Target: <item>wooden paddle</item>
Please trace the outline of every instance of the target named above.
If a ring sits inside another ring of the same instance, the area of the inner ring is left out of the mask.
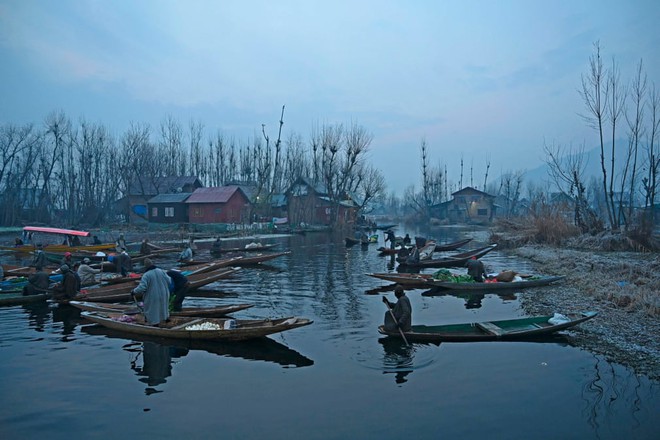
[[[383,301],[386,305],[391,316],[398,329],[400,334],[404,341],[406,345],[406,346],[410,346],[405,335],[400,327],[398,322],[390,306],[389,301],[387,301],[385,297],[382,298],[386,301]]]

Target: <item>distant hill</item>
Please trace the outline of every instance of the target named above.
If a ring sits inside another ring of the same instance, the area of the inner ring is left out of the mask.
[[[593,176],[600,182],[602,175],[600,160],[600,148],[597,146],[584,152],[585,157],[584,161],[584,182],[588,184]],[[554,185],[550,176],[548,164],[544,164],[540,166],[526,171],[525,176],[525,182],[532,182],[539,185],[544,185],[548,183]],[[618,140],[616,145],[615,160],[615,167],[617,177],[622,172],[627,156],[627,141],[623,140]],[[609,161],[609,152],[611,151],[611,142],[605,145],[606,156],[606,160]],[[641,154],[638,157],[638,172],[644,160]],[[609,162],[606,165],[609,177]],[[496,181],[499,186],[501,175]]]

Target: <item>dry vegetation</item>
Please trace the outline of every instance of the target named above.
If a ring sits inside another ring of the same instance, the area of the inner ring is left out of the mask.
[[[530,314],[547,313],[564,310],[593,310],[599,312],[598,318],[587,323],[575,333],[575,343],[656,378],[660,378],[660,342],[657,336],[660,332],[660,253],[646,251],[648,247],[623,234],[604,233],[593,236],[584,236],[556,219],[551,219],[517,222],[511,221],[497,222],[491,234],[491,239],[509,251],[530,260],[541,274],[567,276],[561,286],[544,295],[522,295],[521,300],[522,307]]]

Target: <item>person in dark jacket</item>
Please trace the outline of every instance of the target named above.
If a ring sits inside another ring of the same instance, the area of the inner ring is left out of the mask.
[[[37,249],[35,253],[34,257],[30,265],[30,266],[35,267],[37,271],[39,271],[43,269],[43,268],[46,264],[46,256],[43,250],[43,246],[41,243],[37,244]]]
[[[473,257],[464,264],[467,268],[467,274],[471,276],[476,282],[483,282],[486,277],[485,268],[483,263],[475,257]]]
[[[390,243],[390,249],[394,249],[395,247],[396,238],[394,233],[392,230],[388,230],[386,233],[386,235],[385,242],[389,241]]]
[[[184,300],[189,288],[189,282],[188,278],[179,271],[174,269],[170,269],[172,270],[167,271],[167,275],[169,275],[173,283],[174,289],[170,296],[170,311],[181,311],[182,307],[183,300]]]
[[[384,295],[382,300],[391,309],[392,313],[388,310],[385,315],[384,326],[387,331],[394,331],[398,328],[405,332],[411,331],[412,315],[412,307],[409,299],[405,294],[404,288],[398,284],[395,288],[395,294],[397,301],[393,306]],[[396,323],[392,317],[393,313]]]
[[[61,282],[56,284],[53,289],[55,293],[54,295],[54,299],[62,301],[62,300],[66,301],[71,300],[75,298],[77,294],[77,288],[78,282],[74,274],[68,265],[64,264],[60,268],[63,278]]]
[[[42,269],[38,269],[34,274],[30,275],[28,279],[28,283],[23,289],[23,295],[34,295],[44,293],[46,293],[49,287],[50,283],[50,279],[48,274]]]

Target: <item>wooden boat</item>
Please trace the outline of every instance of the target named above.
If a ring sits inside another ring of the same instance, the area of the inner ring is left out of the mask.
[[[467,238],[469,239],[466,239],[450,243],[442,244],[437,244],[436,242],[435,248],[435,252],[438,252],[455,250],[465,245],[474,239],[470,238]]]
[[[523,279],[522,281],[504,282],[461,282],[443,281],[431,279],[428,283],[432,286],[455,290],[460,290],[491,291],[496,290],[519,289],[534,287],[545,286],[561,280],[565,278],[564,276],[548,276],[534,279]]]
[[[96,252],[115,248],[115,243],[104,243],[106,244],[92,245],[86,245],[72,246],[60,244],[44,244],[43,251],[56,252],[64,252],[68,251],[72,252],[78,250],[84,250]],[[88,237],[92,234],[86,231],[82,231],[67,229],[43,227],[26,226],[22,229],[26,232],[52,234],[62,236],[69,236]],[[5,246],[0,247],[1,249],[19,252],[30,252],[35,250],[35,244],[27,244],[25,245],[11,247]],[[37,241],[33,237],[32,242],[37,244]]]
[[[397,226],[399,225],[395,224],[384,224],[382,225],[376,225],[376,229],[381,230],[388,230],[396,227]]]
[[[253,304],[230,304],[230,305],[211,307],[190,307],[184,308],[180,311],[171,312],[171,316],[206,317],[222,317],[238,311],[253,307]],[[141,312],[135,305],[121,304],[112,304],[83,301],[70,301],[69,304],[79,309],[86,311],[93,311],[107,313],[137,314]]]
[[[419,274],[397,273],[367,273],[366,275],[405,286],[426,288],[429,287],[429,283],[432,279],[432,275],[428,274]]]
[[[138,282],[125,283],[89,289],[81,293],[76,299],[78,300],[96,302],[113,302],[128,301],[131,299],[130,294],[133,289],[137,286]],[[227,278],[242,269],[236,267],[234,268],[221,268],[214,271],[198,273],[187,277],[189,281],[189,290],[191,291],[199,288],[221,279]]]
[[[393,249],[384,247],[380,247],[376,250],[379,251],[381,255],[398,255],[402,248],[400,247]]]
[[[353,245],[360,244],[366,246],[369,244],[369,240],[363,240],[351,237],[347,237],[345,238],[346,246],[348,247],[355,246]]]
[[[181,348],[185,350],[201,350],[221,356],[245,359],[245,360],[271,362],[287,367],[293,366],[298,367],[312,366],[314,362],[296,351],[268,337],[252,339],[238,344],[228,341],[196,340],[174,339],[144,335],[130,334],[129,338],[134,341],[145,342],[154,342],[163,346]],[[81,332],[89,335],[102,336],[113,339],[127,339],[127,333],[97,325],[87,325],[80,328]]]
[[[432,326],[422,325],[413,325],[411,331],[403,333],[407,340],[417,342],[463,342],[532,339],[542,337],[575,326],[596,316],[597,312],[584,312],[586,313],[568,315],[566,320],[560,320],[555,323],[549,322],[554,315],[530,317],[507,320],[478,322]],[[378,331],[382,334],[393,337],[402,337],[398,331],[391,332],[385,330],[383,326],[379,326]]]
[[[473,257],[480,258],[496,248],[497,244],[493,244],[484,247],[440,258],[421,261],[417,263],[408,263],[406,260],[399,263],[399,267],[422,268],[431,267],[432,268],[455,267],[464,266],[467,261]]]
[[[291,251],[286,251],[282,252],[266,254],[260,254],[248,256],[245,256],[232,264],[235,266],[239,266],[254,265],[277,258],[282,256],[291,254]]]
[[[245,247],[225,248],[215,249],[211,248],[210,253],[213,255],[217,255],[225,253],[240,252],[259,252],[269,250],[278,244],[266,244],[258,246],[250,247]]]
[[[50,294],[44,293],[32,295],[25,295],[25,296],[21,293],[0,293],[0,306],[11,306],[24,304],[45,301],[48,299],[49,295]]]
[[[195,265],[186,266],[182,271],[183,274],[187,276],[200,273],[207,272],[230,266],[235,266],[237,262],[243,259],[242,255],[236,257],[226,258],[222,259],[214,260],[207,263],[202,263]]]
[[[81,317],[105,327],[131,333],[169,338],[193,340],[243,340],[257,338],[313,324],[312,320],[296,317],[272,319],[246,320],[238,320],[223,318],[171,317],[169,322],[162,324],[158,327],[141,323],[143,315],[129,315],[95,312],[82,312]],[[232,329],[229,324],[236,325]],[[194,329],[207,327],[210,329]]]

